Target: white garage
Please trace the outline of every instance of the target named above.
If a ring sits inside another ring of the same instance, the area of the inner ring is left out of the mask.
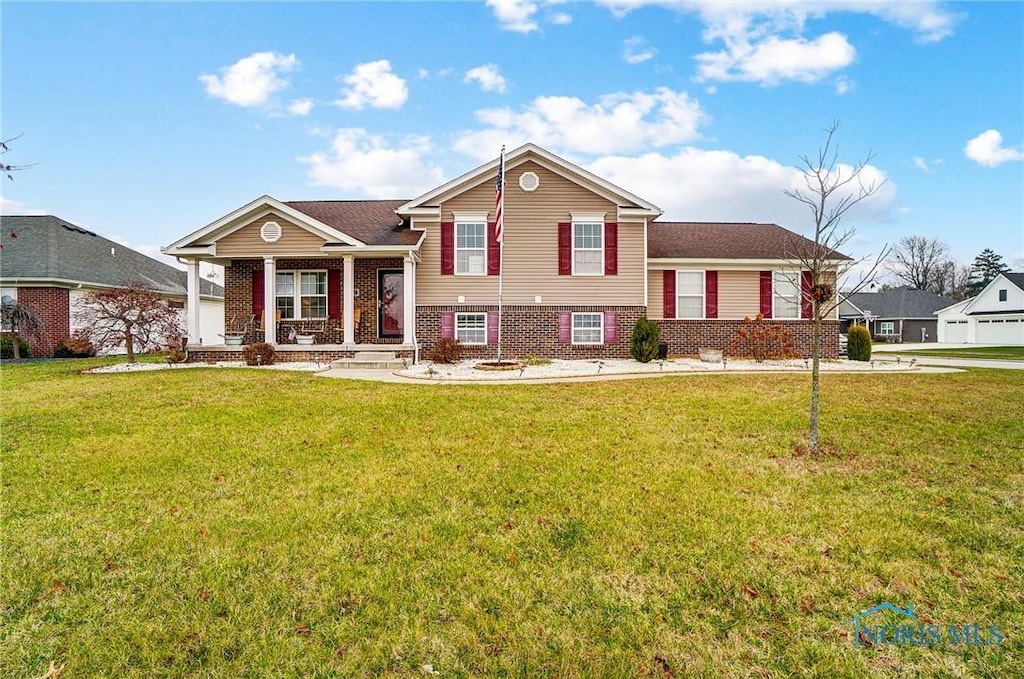
[[[968,343],[968,325],[969,321],[966,319],[949,319],[947,320],[940,320],[938,342],[951,343]]]
[[[979,344],[1008,345],[1024,345],[1024,317],[1007,317],[1003,318],[988,317],[976,319],[975,342]]]
[[[944,343],[957,343],[1011,346],[1024,346],[1024,272],[999,274],[978,296],[938,310],[938,341]]]

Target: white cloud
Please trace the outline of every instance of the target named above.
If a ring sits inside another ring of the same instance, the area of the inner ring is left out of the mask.
[[[557,12],[550,15],[549,22],[554,25],[569,25],[572,21],[572,17],[570,14],[563,12]]]
[[[836,94],[841,96],[846,94],[851,91],[856,87],[856,82],[842,75],[840,75],[834,82]]]
[[[633,65],[639,64],[649,60],[655,56],[657,50],[647,44],[646,40],[642,36],[636,35],[626,39],[623,43],[623,58],[626,63]]]
[[[294,100],[288,105],[288,112],[293,115],[298,116],[306,116],[311,112],[314,106],[313,100],[307,98]]]
[[[417,68],[417,79],[421,79],[420,80],[428,78],[430,74],[428,70],[423,68]]]
[[[796,231],[806,231],[809,221],[807,207],[782,194],[783,189],[806,188],[799,172],[794,168],[762,156],[741,156],[727,150],[705,150],[687,147],[670,154],[648,153],[634,157],[611,155],[599,158],[587,164],[588,169],[616,184],[645,197],[666,211],[662,220],[758,222],[774,222]],[[888,218],[896,205],[896,186],[890,182],[881,187],[878,193],[857,206],[849,215],[849,222],[879,222]],[[866,181],[882,181],[886,175],[875,166],[867,166],[863,175]],[[837,170],[843,174],[852,171],[849,166],[841,165]]]
[[[501,27],[505,30],[523,33],[529,33],[537,29],[538,25],[534,18],[539,6],[530,0],[487,0],[487,6],[491,7]]]
[[[337,132],[328,151],[297,158],[300,162],[309,166],[308,176],[313,186],[333,186],[349,194],[355,193],[372,198],[401,198],[414,196],[444,181],[444,174],[439,166],[428,160],[436,151],[427,137],[416,136],[403,138],[393,145],[383,136],[370,134],[362,128],[345,128]]]
[[[243,107],[256,107],[268,105],[272,94],[289,86],[289,82],[283,75],[298,67],[299,62],[294,54],[286,55],[274,52],[259,52],[243,58],[230,66],[219,68],[220,75],[205,74],[198,77],[209,95]]]
[[[698,62],[697,80],[740,81],[757,82],[767,86],[775,85],[788,80],[813,83],[820,80],[832,72],[844,68],[854,61],[856,50],[841,33],[831,32],[809,41],[802,38],[783,39],[772,36],[757,44],[744,41],[735,42],[724,51],[699,53],[695,58]]]
[[[494,64],[486,64],[470,69],[465,75],[464,82],[477,82],[483,92],[491,91],[501,93],[505,92],[507,85],[507,81],[501,74],[498,66]]]
[[[0,196],[0,214],[5,215],[44,215],[49,213],[44,210],[40,210],[29,206],[23,203]],[[0,177],[4,181],[9,181],[4,177]]]
[[[356,65],[351,74],[345,76],[344,81],[348,86],[342,90],[343,98],[333,103],[342,108],[359,110],[367,106],[374,108],[397,109],[402,108],[408,97],[408,89],[404,80],[392,72],[390,62],[385,59]]]
[[[477,110],[476,117],[486,128],[461,133],[454,144],[456,150],[482,160],[493,157],[495,149],[506,143],[511,148],[529,140],[557,152],[580,153],[591,155],[634,152],[643,149],[673,145],[693,140],[699,136],[698,127],[708,119],[698,103],[686,94],[661,87],[652,92],[614,93],[600,96],[596,103],[589,104],[575,97],[559,96],[541,96],[516,111],[508,107]]]
[[[931,173],[932,171],[927,162],[922,158],[918,156],[914,156],[912,159],[914,166],[920,170],[926,173]]]
[[[994,129],[990,129],[969,140],[964,148],[964,153],[968,158],[985,167],[995,167],[1006,162],[1016,162],[1024,160],[1024,153],[1017,149],[1003,147],[1003,138],[1000,132]]]

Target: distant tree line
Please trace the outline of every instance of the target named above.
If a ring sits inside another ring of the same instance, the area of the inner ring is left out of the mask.
[[[948,245],[939,239],[913,235],[903,237],[894,248],[889,263],[889,269],[901,282],[915,289],[924,290],[955,299],[959,301],[977,295],[997,276],[1010,270],[1003,260],[1002,256],[987,248],[977,255],[972,264],[959,264],[951,257]],[[882,292],[889,287],[882,286]]]

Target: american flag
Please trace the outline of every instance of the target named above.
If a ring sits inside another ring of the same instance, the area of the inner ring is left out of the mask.
[[[501,243],[503,239],[503,228],[504,224],[503,207],[504,169],[504,146],[501,152],[496,184],[495,231],[496,242]]]

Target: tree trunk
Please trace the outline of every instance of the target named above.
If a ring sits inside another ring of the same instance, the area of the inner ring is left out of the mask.
[[[12,332],[10,336],[12,341],[12,355],[14,359],[19,359],[22,357],[20,355],[19,336],[16,332]]]
[[[808,446],[809,452],[817,452],[819,441],[820,383],[820,358],[822,321],[817,301],[813,301],[812,365],[811,401],[810,408]]]
[[[133,342],[133,333],[131,324],[126,324],[125,331],[125,343],[128,363],[131,364],[136,363]]]

